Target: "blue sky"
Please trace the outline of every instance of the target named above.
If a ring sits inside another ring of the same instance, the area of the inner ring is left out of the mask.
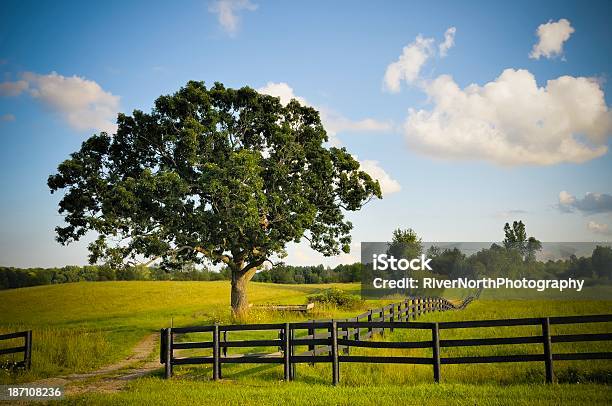
[[[612,119],[609,112],[612,39],[611,2],[513,2],[506,4],[487,2],[287,2],[227,0],[219,2],[187,1],[173,5],[168,2],[3,2],[0,11],[0,264],[15,266],[51,266],[86,263],[86,243],[62,247],[55,242],[53,228],[62,221],[57,212],[58,196],[49,194],[46,177],[91,134],[108,126],[110,113],[149,109],[157,96],[175,91],[189,80],[219,81],[230,87],[250,86],[279,96],[294,95],[320,110],[334,141],[346,147],[376,175],[385,174],[386,197],[349,216],[354,223],[353,242],[387,240],[395,227],[412,227],[428,241],[500,241],[504,222],[524,219],[529,233],[544,241],[609,241],[612,237],[612,158],[609,151]],[[322,258],[303,246],[291,247],[287,262],[301,264],[322,262]],[[325,259],[323,263],[358,260],[358,250],[348,257]],[[455,28],[445,56],[440,47],[451,27]]]

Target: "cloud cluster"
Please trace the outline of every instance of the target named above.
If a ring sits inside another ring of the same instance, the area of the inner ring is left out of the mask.
[[[601,193],[589,192],[585,194],[584,198],[580,199],[566,191],[560,191],[559,198],[558,209],[564,212],[570,212],[579,211],[586,215],[606,213],[612,213],[612,195]]]
[[[401,190],[401,186],[398,181],[394,179],[380,166],[378,161],[372,160],[360,160],[360,165],[362,170],[369,174],[372,178],[378,180],[382,190],[383,196],[399,192]]]
[[[404,128],[406,139],[413,148],[429,155],[446,159],[485,160],[504,165],[550,165],[565,162],[581,163],[601,156],[607,152],[607,140],[611,129],[612,118],[599,83],[589,78],[566,76],[547,81],[546,86],[539,87],[533,74],[526,70],[505,69],[499,77],[483,86],[472,84],[462,89],[450,75],[442,75],[422,85],[423,90],[433,104],[433,110],[410,110]]]
[[[533,59],[538,59],[543,56],[549,59],[562,54],[563,49],[563,45],[570,37],[575,30],[567,19],[560,19],[559,21],[555,22],[550,21],[539,26],[536,32],[539,39],[537,43],[534,45],[529,57]]]
[[[13,97],[24,93],[39,101],[45,107],[61,116],[71,127],[79,131],[92,130],[114,132],[117,127],[115,123],[116,115],[119,109],[119,97],[103,90],[96,82],[77,76],[65,77],[54,72],[44,75],[29,72],[25,72],[19,81],[0,83],[0,95]]]
[[[340,143],[335,136],[341,132],[373,132],[388,131],[392,129],[392,124],[376,120],[371,118],[367,118],[360,120],[352,120],[335,111],[325,107],[315,106],[310,103],[304,98],[296,95],[292,87],[284,82],[269,82],[264,86],[256,90],[260,93],[265,94],[280,98],[281,103],[285,105],[295,98],[300,104],[316,108],[320,113],[321,119],[324,126],[330,137],[330,142],[336,145]]]
[[[500,211],[495,214],[495,217],[506,219],[514,217],[519,216],[519,217],[528,213],[526,210],[518,209],[508,209],[510,210]]]
[[[29,85],[27,81],[23,80],[19,80],[14,82],[4,82],[0,83],[0,96],[10,97],[17,96],[27,89]]]
[[[396,61],[388,65],[385,74],[383,84],[383,88],[391,92],[396,93],[401,90],[401,82],[404,81],[410,85],[419,79],[421,70],[425,63],[432,57],[436,55],[434,46],[435,40],[432,38],[426,38],[419,34],[414,41],[403,48],[402,53]],[[450,49],[454,44],[454,39],[456,31],[456,27],[449,27],[444,34],[444,41],[438,45],[438,53],[440,57],[445,57]]]
[[[219,23],[225,32],[232,36],[236,34],[239,28],[240,18],[238,14],[241,11],[255,11],[258,7],[258,5],[253,3],[249,0],[219,0],[209,4],[209,12],[216,14]]]
[[[444,40],[443,42],[439,44],[439,53],[440,57],[445,57],[447,54],[448,50],[454,46],[454,39],[456,32],[456,27],[451,27],[446,30],[446,31],[444,35]]]
[[[608,236],[612,235],[612,230],[610,230],[608,224],[603,223],[598,223],[594,221],[589,221],[587,225],[588,230],[589,230],[594,233]]]

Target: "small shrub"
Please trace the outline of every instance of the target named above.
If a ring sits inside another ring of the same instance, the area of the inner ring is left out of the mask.
[[[358,296],[350,294],[337,288],[330,288],[308,297],[308,303],[315,303],[325,305],[329,305],[344,309],[353,309],[362,305],[362,300]]]

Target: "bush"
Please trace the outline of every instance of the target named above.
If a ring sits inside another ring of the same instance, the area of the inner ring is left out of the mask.
[[[351,309],[357,308],[362,304],[362,300],[358,296],[350,294],[337,288],[329,288],[331,289],[326,289],[317,294],[312,295],[308,297],[308,303],[314,303],[334,306],[338,308]]]

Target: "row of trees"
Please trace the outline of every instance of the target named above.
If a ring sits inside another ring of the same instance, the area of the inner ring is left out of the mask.
[[[471,255],[466,255],[457,248],[449,249],[442,249],[433,245],[427,251],[425,255],[433,260],[429,263],[435,274],[451,278],[464,277],[557,278],[564,278],[571,277],[575,278],[612,280],[612,248],[607,246],[597,246],[590,257],[577,257],[573,255],[566,259],[543,261],[536,261],[536,255],[542,248],[541,242],[534,237],[527,235],[525,224],[521,221],[515,221],[511,224],[506,223],[504,227],[505,237],[501,244],[492,244],[490,248],[483,249]],[[392,240],[387,251],[387,255],[392,255],[396,258],[417,258],[423,251],[422,241],[414,230],[410,229],[403,230],[398,229],[393,232]]]
[[[441,249],[435,246],[429,248],[426,253],[435,274],[451,278],[463,277],[560,278],[570,277],[591,280],[612,280],[612,248],[608,246],[597,246],[590,257],[571,257],[567,259],[545,262],[536,260],[536,253],[543,247],[535,237],[527,237],[524,224],[519,221],[504,226],[505,236],[502,244],[494,244],[471,255],[466,255],[458,249]],[[67,266],[60,268],[36,268],[24,269],[0,267],[0,289],[16,288],[40,285],[86,281],[143,280],[190,280],[194,281],[231,280],[231,269],[225,266],[220,272],[195,267],[193,263],[187,263],[170,273],[166,268],[138,266],[113,268],[109,265]],[[270,269],[264,269],[254,275],[253,280],[259,282],[290,284],[344,283],[361,281],[364,265],[359,262],[330,268],[322,266],[295,266],[280,264]],[[397,258],[416,258],[423,252],[422,241],[413,229],[396,229],[393,234],[387,253]]]
[[[180,271],[169,272],[157,267],[133,267],[113,268],[107,265],[71,266],[57,268],[26,268],[0,267],[0,289],[8,289],[53,284],[88,281],[121,281],[144,280],[190,280],[194,281],[229,280],[230,276],[228,269],[224,269],[220,272],[216,272],[205,269],[197,269],[192,266],[185,266]]]
[[[597,246],[590,257],[577,257],[573,255],[567,259],[540,261],[530,260],[526,261],[519,252],[494,243],[490,248],[481,250],[474,254],[467,256],[456,248],[443,250],[428,250],[428,256],[433,258],[431,265],[435,273],[453,278],[460,277],[501,277],[520,278],[524,277],[535,278],[566,278],[605,279],[612,280],[612,248],[605,246]]]
[[[432,258],[431,265],[436,274],[452,278],[460,277],[565,278],[570,277],[596,280],[612,280],[612,248],[604,246],[597,246],[590,257],[580,257],[572,256],[568,259],[544,262],[524,259],[519,251],[495,243],[491,247],[468,256],[456,248],[442,250],[435,246],[427,250],[427,257]],[[187,280],[196,281],[231,280],[230,270],[225,268],[218,272],[205,269],[196,269],[193,265],[185,266],[179,271],[168,272],[158,267],[135,267],[114,269],[107,265],[93,266],[67,266],[60,268],[34,268],[24,269],[5,267],[0,267],[0,289],[6,289],[51,284],[86,281],[143,280]],[[293,284],[346,283],[361,281],[363,267],[361,263],[339,265],[334,268],[319,266],[295,266],[283,264],[258,272],[252,280],[258,282]]]
[[[43,285],[87,281],[91,282],[100,281],[130,281],[137,280],[148,281],[172,280],[179,281],[200,281],[231,280],[231,274],[229,268],[224,268],[219,271],[213,271],[206,269],[198,269],[191,264],[184,266],[181,270],[169,272],[159,267],[145,267],[141,266],[115,269],[107,265],[73,266],[67,266],[59,268],[28,268],[24,269],[9,267],[0,267],[0,289],[9,289]],[[255,275],[253,281],[284,284],[307,284],[359,282],[361,277],[362,263],[339,265],[334,268],[327,268],[322,265],[314,266],[294,266],[282,264],[270,269],[264,269]]]
[[[294,266],[282,264],[276,266],[270,269],[266,269],[259,272],[254,276],[253,281],[286,284],[308,284],[331,283],[342,283],[357,282],[361,281],[361,277],[363,266],[360,262],[352,264],[339,265],[334,268],[327,268],[322,265],[314,266]]]

